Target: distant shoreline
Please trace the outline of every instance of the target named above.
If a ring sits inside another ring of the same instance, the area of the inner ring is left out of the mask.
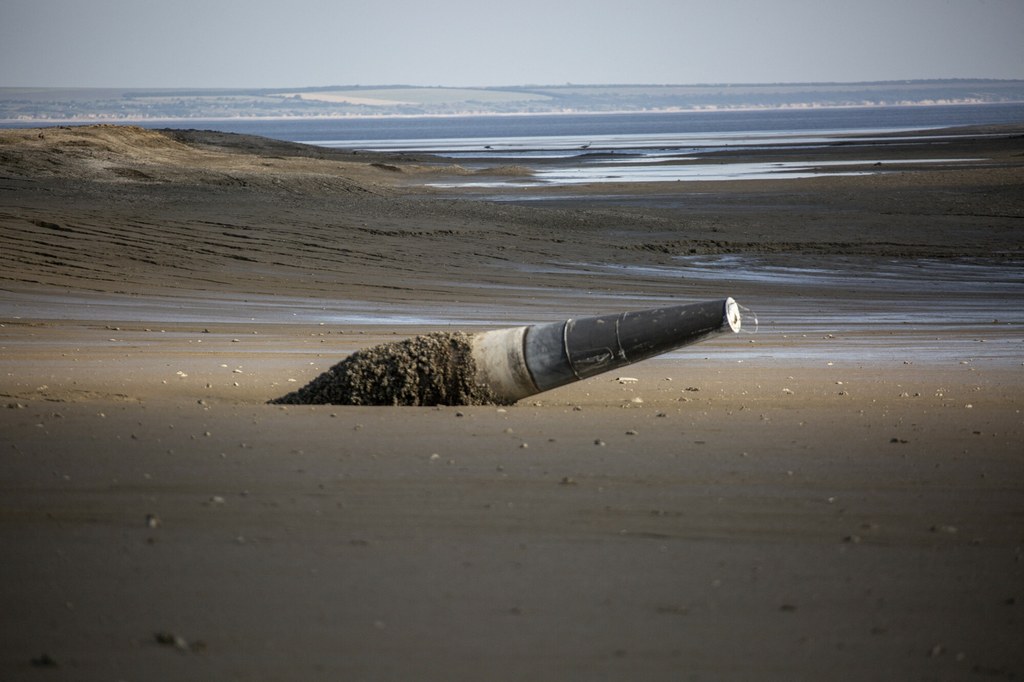
[[[627,109],[602,111],[582,110],[499,112],[470,111],[447,113],[418,113],[412,114],[390,113],[352,113],[348,114],[220,116],[142,117],[91,116],[64,118],[0,118],[0,127],[13,128],[43,125],[77,125],[158,123],[244,121],[366,120],[394,119],[496,117],[632,115],[683,113],[757,112],[762,111],[838,110],[933,107],[948,106],[992,106],[1024,104],[1024,98],[1019,100],[992,102],[971,100],[927,102],[845,104],[841,105],[821,104],[767,106],[744,105],[732,107],[727,106],[631,110]]]
[[[0,120],[7,122],[88,123],[134,121],[203,119],[207,120],[352,119],[378,119],[383,118],[668,113],[941,106],[1024,103],[1024,80],[961,79],[857,83],[728,85],[590,85],[482,87],[338,86],[274,89],[17,88],[0,86]]]

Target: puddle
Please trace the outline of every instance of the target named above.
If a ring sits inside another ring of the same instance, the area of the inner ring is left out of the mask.
[[[605,159],[585,161],[576,166],[534,167],[532,176],[511,179],[480,181],[472,180],[429,183],[430,187],[443,188],[471,187],[480,188],[518,188],[542,185],[554,186],[579,184],[641,182],[760,180],[786,180],[825,176],[861,176],[887,172],[886,161],[871,159],[832,161],[747,162],[727,163],[696,163],[698,157],[670,157],[670,163],[663,158]],[[899,164],[933,164],[982,162],[986,159],[970,158],[966,159],[902,159]],[[871,166],[869,170],[840,170],[844,167],[860,167]]]

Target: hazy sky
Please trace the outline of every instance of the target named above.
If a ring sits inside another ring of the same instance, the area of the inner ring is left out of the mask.
[[[355,84],[492,85],[586,83],[734,83],[883,80],[949,77],[1024,78],[1024,0],[344,0],[0,0],[0,86],[219,87],[276,87]]]

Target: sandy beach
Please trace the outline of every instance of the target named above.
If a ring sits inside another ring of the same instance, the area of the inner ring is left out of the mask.
[[[217,133],[92,126],[0,131],[0,430],[0,680],[1014,680],[1024,672],[1024,128],[985,128],[791,150],[725,151],[705,163],[800,159],[822,163],[822,173],[804,179],[595,184],[560,187],[451,186],[470,179],[522,178],[519,167],[467,168],[424,155],[355,153]],[[436,331],[481,330],[730,297],[747,307],[743,330],[505,406],[371,407],[269,404],[361,348]],[[863,159],[865,175],[839,175],[827,162]]]

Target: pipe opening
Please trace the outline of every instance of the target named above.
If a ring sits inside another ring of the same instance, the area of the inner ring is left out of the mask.
[[[733,298],[729,297],[725,303],[725,319],[733,333],[738,333],[742,326],[742,317],[739,304]]]

